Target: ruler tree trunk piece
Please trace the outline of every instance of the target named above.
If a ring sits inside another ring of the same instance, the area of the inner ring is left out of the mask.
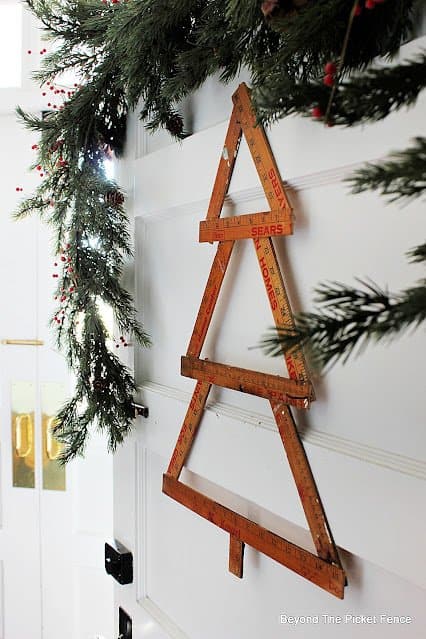
[[[244,577],[243,576],[243,566],[244,550],[245,544],[231,533],[230,535],[229,556],[229,572],[240,578]]]
[[[167,473],[173,477],[178,479],[194,441],[207,399],[211,386],[209,383],[198,381],[193,394],[176,444],[168,468]]]
[[[271,405],[292,473],[301,501],[311,534],[319,557],[336,565],[341,566],[340,560],[313,475],[303,445],[301,441],[292,415],[288,406],[280,402],[271,401]]]
[[[292,543],[193,489],[167,474],[163,474],[163,492],[194,512],[213,523],[246,544],[266,555],[339,598],[343,598],[345,575],[340,567],[327,562],[306,550]]]

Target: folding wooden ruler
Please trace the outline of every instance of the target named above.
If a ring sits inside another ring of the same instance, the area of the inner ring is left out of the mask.
[[[257,124],[248,88],[242,83],[232,97],[234,105],[205,222],[200,222],[200,242],[218,241],[218,248],[213,262],[186,355],[182,360],[182,374],[198,380],[166,473],[163,477],[163,492],[199,515],[207,519],[230,534],[229,571],[242,578],[244,545],[249,545],[336,596],[342,599],[346,580],[313,476],[290,410],[290,405],[306,409],[315,397],[302,350],[284,354],[289,378],[266,374],[200,359],[200,355],[211,320],[235,241],[252,238],[275,323],[279,326],[294,327],[294,322],[290,305],[270,236],[290,235],[293,231],[292,210],[288,200],[264,130]],[[266,398],[270,402],[317,553],[313,554],[227,508],[179,481],[179,477],[194,441],[210,389],[213,384]],[[244,134],[270,207],[271,211],[226,218],[220,218],[225,197],[228,190],[242,134]]]

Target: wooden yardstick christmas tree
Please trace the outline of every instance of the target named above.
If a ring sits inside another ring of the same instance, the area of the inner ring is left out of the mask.
[[[266,374],[199,359],[235,241],[245,239],[253,240],[267,295],[276,325],[293,327],[292,313],[272,242],[271,237],[292,234],[292,212],[266,136],[261,126],[257,126],[248,88],[242,83],[233,96],[234,105],[213,189],[206,220],[200,223],[200,242],[219,242],[186,355],[182,359],[182,374],[198,380],[167,471],[163,477],[163,492],[230,534],[229,571],[242,578],[244,547],[246,543],[336,596],[342,599],[346,580],[310,467],[289,407],[306,408],[315,397],[302,351],[285,354],[289,378]],[[180,482],[179,477],[193,443],[212,384],[259,396],[269,400],[299,494],[316,550],[316,555],[284,539]],[[244,134],[270,207],[271,211],[219,219],[231,178],[242,134]]]

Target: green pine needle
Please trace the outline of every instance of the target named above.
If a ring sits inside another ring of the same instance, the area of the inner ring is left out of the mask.
[[[369,164],[359,170],[346,180],[352,187],[352,193],[358,193],[370,190],[377,190],[383,195],[387,196],[391,202],[401,200],[411,200],[423,195],[426,189],[426,138],[417,137],[412,146],[402,151],[393,153],[381,163]],[[426,76],[426,65],[425,67],[425,78]]]
[[[339,361],[345,363],[356,349],[360,352],[370,342],[394,339],[409,328],[416,328],[426,320],[426,280],[422,280],[415,286],[407,289],[398,294],[391,294],[374,283],[359,281],[363,288],[357,288],[336,282],[320,285],[316,290],[317,311],[309,313],[299,313],[296,317],[295,329],[273,329],[262,341],[260,345],[267,355],[278,356],[297,348],[308,347],[312,362],[317,369],[329,368]]]

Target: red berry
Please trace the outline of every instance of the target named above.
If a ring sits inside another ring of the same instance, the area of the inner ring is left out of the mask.
[[[74,287],[70,287],[69,290],[70,293],[74,292],[75,288],[74,290]]]
[[[70,266],[67,270],[68,273],[72,273],[74,269],[71,267]]]
[[[39,173],[39,175],[41,178],[45,175],[43,173]]]
[[[42,92],[42,96],[46,96],[46,92]]]
[[[323,82],[325,85],[330,87],[334,85],[334,76],[330,74],[324,75]]]
[[[62,262],[65,262],[66,261],[66,257],[65,256],[61,256],[61,258],[60,258]]]
[[[355,8],[354,12],[354,16],[357,17],[362,14],[362,9],[361,5],[358,4]]]
[[[54,86],[52,84],[49,88],[50,90],[54,90]]]
[[[51,105],[50,101],[47,105],[49,108]]]
[[[68,242],[65,246],[66,249],[69,249],[71,246]]]
[[[28,50],[27,53],[30,54],[33,52],[30,50]]]
[[[337,65],[333,62],[329,61],[331,62],[327,62],[324,68],[325,73],[328,74],[335,75],[337,71]]]
[[[54,264],[55,267],[59,265],[58,264],[56,261]]]
[[[312,108],[311,113],[312,117],[319,119],[320,118],[324,115],[322,110],[321,107],[317,106]]]
[[[15,191],[16,190],[18,193],[20,191],[20,187],[16,187]]]
[[[36,169],[39,171],[43,168],[42,167],[41,165],[37,165]]]
[[[366,0],[365,4],[365,8],[370,10],[375,8],[375,0]]]

